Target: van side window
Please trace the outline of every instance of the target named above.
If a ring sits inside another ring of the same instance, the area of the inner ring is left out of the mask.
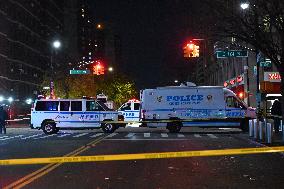
[[[103,109],[99,104],[94,101],[87,101],[86,104],[86,111],[103,111]]]
[[[70,101],[60,101],[60,111],[69,111]]]
[[[226,99],[226,103],[227,107],[234,107],[234,101],[233,97],[227,97]]]
[[[134,103],[134,110],[139,110],[140,108],[140,103]]]
[[[36,104],[35,110],[38,111],[58,111],[58,107],[59,103],[58,101],[38,101]]]
[[[235,98],[233,97],[227,97],[226,101],[227,107],[235,108],[239,108],[246,109],[244,105]]]
[[[121,107],[121,111],[127,110],[131,110],[131,103],[127,103],[125,104]]]
[[[82,111],[82,101],[71,101],[71,111]]]

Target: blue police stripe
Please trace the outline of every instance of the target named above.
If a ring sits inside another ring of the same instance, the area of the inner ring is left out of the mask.
[[[45,113],[50,113],[65,114],[72,114],[70,113],[75,114],[119,114],[116,112],[109,113],[103,112],[63,112],[53,111],[50,111],[46,112],[42,112]],[[38,110],[37,112],[39,112]]]

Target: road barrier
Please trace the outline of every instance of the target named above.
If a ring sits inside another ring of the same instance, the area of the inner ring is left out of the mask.
[[[254,129],[253,131],[254,124],[253,126],[254,122],[253,120],[249,120],[249,137],[253,137],[253,133]]]
[[[263,138],[264,132],[263,132],[265,128],[265,121],[263,122],[260,121],[259,124],[259,130],[258,128],[259,134],[259,140],[262,141],[264,137]]]
[[[258,133],[258,126],[259,124],[257,119],[252,120],[254,121],[253,128],[253,132],[254,134],[253,135],[254,139],[257,139]]]
[[[266,143],[271,144],[272,142],[272,133],[273,129],[272,128],[272,124],[271,123],[267,123],[266,126]]]
[[[284,152],[284,146],[277,147],[270,147],[248,148],[230,149],[212,150],[190,151],[172,152],[150,153],[129,154],[107,155],[83,156],[60,157],[38,158],[14,159],[0,160],[0,166],[15,165],[41,164],[67,163],[90,162],[116,161],[129,160],[137,160],[158,159],[177,158],[200,157],[218,156],[233,155],[261,154],[266,153],[271,153]]]

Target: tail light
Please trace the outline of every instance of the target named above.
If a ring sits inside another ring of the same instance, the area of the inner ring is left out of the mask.
[[[141,112],[141,119],[144,119],[145,117],[146,110],[142,109]]]

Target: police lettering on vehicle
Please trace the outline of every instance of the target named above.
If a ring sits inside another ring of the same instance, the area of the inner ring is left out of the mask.
[[[123,116],[128,117],[134,117],[134,111],[133,113],[129,112],[128,114],[128,112],[124,112],[123,115]],[[137,112],[139,112],[138,110]]]
[[[228,112],[226,113],[226,117],[244,117],[245,116],[245,112],[241,111],[236,111],[238,112]]]
[[[81,115],[79,119],[86,120],[92,120],[100,118],[99,117],[99,115],[92,115],[84,114],[86,115]]]
[[[187,95],[183,96],[167,96],[167,102],[169,102],[169,105],[178,105],[195,104],[200,104],[204,99],[204,95]]]

